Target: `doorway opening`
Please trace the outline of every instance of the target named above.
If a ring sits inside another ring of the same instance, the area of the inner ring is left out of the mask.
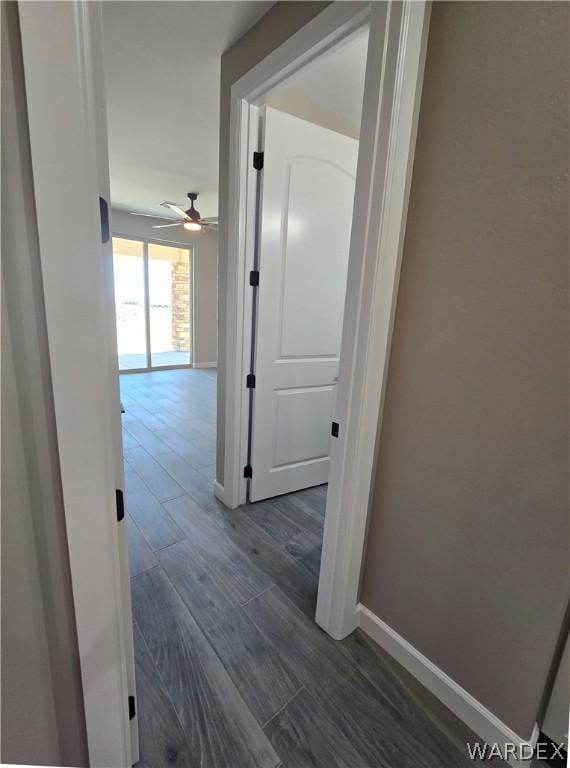
[[[192,310],[193,304],[192,249],[124,237],[112,237],[118,363],[120,373],[130,373],[169,368],[188,367],[192,364]]]
[[[321,565],[331,450],[338,437],[337,388],[341,367],[352,364],[341,356],[360,132],[369,34],[368,18],[361,16],[308,62],[298,63],[294,72],[282,73],[274,85],[271,78],[257,88],[258,96],[242,101],[242,125],[247,126],[247,179],[238,215],[247,230],[242,249],[246,279],[237,300],[243,304],[243,343],[239,374],[233,383],[243,414],[234,445],[226,436],[224,472],[225,488],[216,488],[218,497],[235,509],[248,502],[250,514],[266,520],[270,509],[276,519],[295,520],[291,509],[312,501],[320,515],[320,526],[308,535],[296,534],[292,551],[299,552],[312,569],[311,615],[314,620],[323,572]]]

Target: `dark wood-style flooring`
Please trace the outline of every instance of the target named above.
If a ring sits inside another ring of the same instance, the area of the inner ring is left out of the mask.
[[[449,768],[471,765],[466,755],[465,741],[477,738],[359,630],[340,643],[332,640],[313,621],[317,588],[326,493],[322,486],[228,512],[212,494],[215,456],[215,372],[210,370],[175,370],[121,376],[121,398],[126,410],[123,425],[141,757],[140,768],[160,768],[173,765],[206,768]]]

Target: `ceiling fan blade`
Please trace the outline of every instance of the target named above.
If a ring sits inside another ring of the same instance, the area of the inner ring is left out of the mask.
[[[170,208],[172,210],[180,216],[185,220],[189,219],[186,213],[179,205],[171,202],[165,201],[160,204],[164,207]]]
[[[205,217],[200,220],[201,222],[208,223],[217,224],[218,222],[218,217],[216,216],[214,217]]]
[[[153,225],[152,229],[153,228],[155,229],[160,228],[165,228],[182,226],[184,222],[174,222],[176,223],[172,223],[160,225]]]
[[[130,215],[154,218],[159,219],[165,219],[165,217],[161,216],[144,213],[134,212],[133,211],[129,212]]]

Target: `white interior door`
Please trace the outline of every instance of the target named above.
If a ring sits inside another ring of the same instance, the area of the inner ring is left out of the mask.
[[[267,107],[265,115],[264,163],[260,215],[259,285],[255,361],[256,384],[252,420],[252,474],[250,497],[253,501],[328,482],[329,442],[335,401],[344,308],[358,146],[357,140]]]

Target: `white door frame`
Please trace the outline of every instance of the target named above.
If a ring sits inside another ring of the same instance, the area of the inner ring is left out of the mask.
[[[252,267],[255,218],[255,173],[251,161],[251,151],[261,149],[256,108],[301,68],[369,23],[369,40],[359,154],[335,420],[340,424],[339,438],[331,442],[331,462],[316,620],[333,637],[339,639],[354,631],[369,504],[374,474],[374,459],[384,397],[410,185],[431,6],[422,0],[389,0],[380,4],[334,2],[240,79],[231,88],[227,284],[225,324],[225,431],[224,484],[214,483],[215,495],[232,509],[246,502],[246,486],[242,470],[246,463],[248,398],[244,378],[249,366],[251,295],[246,277]]]
[[[100,7],[99,2],[19,2],[20,22],[38,235],[61,477],[86,722],[90,768],[128,768],[138,760],[137,720],[129,718],[128,697],[135,694],[130,593],[125,521],[118,522],[115,491],[124,488],[114,312],[111,241],[103,245],[98,198],[109,201],[109,187]]]

